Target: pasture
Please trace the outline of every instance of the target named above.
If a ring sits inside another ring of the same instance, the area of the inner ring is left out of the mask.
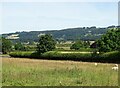
[[[3,58],[2,59],[2,85],[5,86],[118,86],[118,71],[112,70],[112,68],[114,65],[115,64],[100,63],[99,62],[97,66],[95,66],[95,63],[83,62],[70,61],[50,60],[40,60],[32,59],[26,58],[28,59],[22,58],[13,58],[5,57]]]

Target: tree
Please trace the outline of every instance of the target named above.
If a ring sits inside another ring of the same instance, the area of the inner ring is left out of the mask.
[[[107,32],[106,34],[102,36],[99,40],[95,41],[97,42],[97,44],[99,51],[104,52],[106,52],[118,50],[120,49],[120,29],[118,28],[114,29],[112,29],[108,31]]]
[[[2,39],[2,53],[5,54],[6,54],[12,50],[12,42],[10,40],[3,38]]]
[[[55,45],[56,43],[52,36],[49,34],[44,34],[46,35],[41,35],[39,39],[39,41],[37,45],[37,51],[38,53],[42,53],[53,50],[54,48],[55,50]]]
[[[16,43],[14,47],[16,49],[14,50],[25,51],[26,50],[24,45],[20,43]]]
[[[89,42],[86,42],[84,41],[79,40],[75,42],[70,48],[71,49],[79,50],[81,48],[88,48],[89,46]]]
[[[90,46],[90,42],[88,41],[84,41],[84,46],[85,48],[89,48]]]

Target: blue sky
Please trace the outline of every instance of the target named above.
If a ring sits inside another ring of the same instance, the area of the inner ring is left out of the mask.
[[[100,27],[106,27],[112,25],[117,25],[118,23],[118,3],[116,2],[6,2],[2,3],[2,33],[7,33],[19,31],[33,31],[52,30],[58,30],[66,28],[83,27],[95,26]]]

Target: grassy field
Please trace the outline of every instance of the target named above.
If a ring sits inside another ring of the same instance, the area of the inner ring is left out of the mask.
[[[12,58],[4,57],[2,62],[2,85],[5,86],[118,86],[118,72],[111,69],[114,64],[100,63],[99,62],[97,66],[94,65],[94,63],[83,62],[67,61],[63,61],[57,60],[59,61],[51,60],[39,60],[20,58]]]

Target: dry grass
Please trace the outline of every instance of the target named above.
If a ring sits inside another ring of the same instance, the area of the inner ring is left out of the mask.
[[[41,86],[61,86],[59,85],[68,86],[113,86],[111,85],[116,86],[118,85],[118,72],[111,69],[114,64],[108,64],[98,63],[98,66],[95,66],[94,63],[82,62],[68,61],[64,61],[46,60],[39,60],[20,58],[4,58],[2,59],[3,65],[3,77],[2,82],[4,86],[8,85],[17,86],[15,85],[30,86],[36,86],[34,85]]]

